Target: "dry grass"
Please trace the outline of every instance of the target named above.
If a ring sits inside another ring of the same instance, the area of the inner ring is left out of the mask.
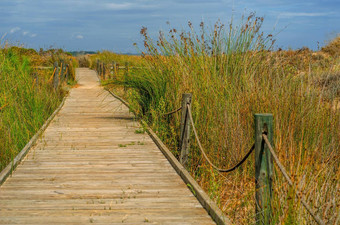
[[[120,65],[120,66],[124,66],[126,62],[127,63],[131,66],[139,66],[143,60],[144,59],[140,56],[130,55],[126,55],[118,54],[108,51],[102,51],[97,54],[89,55],[85,58],[88,60],[89,67],[92,68],[96,68],[96,64],[97,60],[98,59],[106,64],[112,64],[113,62],[114,61]]]
[[[339,57],[340,55],[340,35],[336,35],[338,36],[332,40],[325,46],[321,49],[321,51],[333,57]]]
[[[8,163],[12,160],[25,145],[59,104],[65,92],[62,88],[56,91],[52,88],[51,77],[53,71],[52,66],[54,61],[63,59],[65,61],[74,60],[70,67],[70,78],[74,77],[74,68],[76,65],[76,61],[61,51],[57,50],[49,50],[38,54],[35,50],[16,47],[5,47],[0,49],[0,170],[6,167]],[[43,66],[52,68],[37,68]]]
[[[210,33],[202,22],[198,33],[189,22],[189,32],[178,33],[176,29],[171,29],[168,34],[161,33],[158,40],[152,40],[144,27],[141,32],[145,39],[146,52],[143,54],[145,62],[140,62],[143,68],[128,75],[119,77],[111,83],[129,88],[124,94],[139,115],[144,117],[178,158],[178,143],[180,115],[176,114],[170,117],[163,117],[163,113],[176,109],[180,105],[182,93],[189,92],[193,94],[193,115],[200,138],[210,158],[220,167],[229,167],[235,164],[247,151],[254,142],[253,113],[272,113],[274,117],[274,137],[275,151],[291,176],[295,185],[302,190],[313,210],[329,224],[334,224],[339,221],[339,188],[340,111],[337,107],[339,96],[339,57],[325,52],[313,52],[306,48],[296,51],[271,51],[273,41],[270,35],[264,37],[260,30],[263,19],[251,16],[240,26],[216,24]],[[250,158],[243,167],[231,173],[220,176],[202,159],[197,145],[192,136],[189,171],[235,224],[255,224],[254,181],[254,159]],[[294,188],[290,188],[280,172],[275,169],[272,224],[313,224],[314,222],[295,196]]]

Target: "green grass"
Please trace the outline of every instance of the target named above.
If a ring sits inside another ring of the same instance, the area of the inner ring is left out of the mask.
[[[112,82],[128,88],[124,94],[139,115],[145,119],[161,138],[172,150],[174,155],[178,157],[178,148],[180,113],[167,117],[162,114],[180,107],[182,93],[193,93],[192,107],[193,116],[201,141],[209,156],[217,166],[227,168],[238,162],[254,143],[254,113],[272,113],[274,117],[274,146],[279,158],[288,171],[294,182],[305,194],[308,202],[318,214],[331,224],[337,220],[337,211],[340,200],[337,190],[339,186],[340,115],[338,106],[339,98],[338,86],[329,84],[331,78],[338,82],[340,73],[339,58],[320,52],[313,52],[307,49],[299,51],[272,51],[273,40],[271,35],[264,36],[260,29],[264,19],[252,15],[239,25],[231,24],[227,26],[217,23],[211,30],[202,23],[197,33],[189,21],[189,31],[178,32],[175,28],[166,33],[160,33],[158,40],[152,40],[144,27],[141,32],[144,36],[146,51],[144,55],[145,62],[140,70],[129,75],[120,77]],[[223,211],[236,223],[251,224],[255,223],[254,180],[254,158],[250,157],[242,168],[222,177],[215,172],[202,158],[195,141],[192,137],[188,169],[200,184],[218,204]],[[274,207],[273,224],[289,224],[292,220],[297,224],[313,224],[313,220],[294,196],[294,189],[290,188],[280,172],[275,167],[273,209]]]
[[[10,161],[14,159],[19,152],[27,143],[57,107],[60,103],[65,92],[60,89],[56,91],[52,88],[51,81],[52,69],[44,70],[36,70],[33,68],[39,64],[43,59],[35,52],[16,47],[0,49],[0,140],[0,171],[6,167]],[[73,70],[71,74],[75,74]]]

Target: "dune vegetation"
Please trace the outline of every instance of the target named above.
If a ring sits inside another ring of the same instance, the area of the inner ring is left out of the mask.
[[[11,47],[5,46],[0,49],[0,171],[6,167],[16,156],[58,106],[67,92],[66,88],[59,88],[55,91],[52,84],[53,62],[63,60],[70,63],[70,77],[69,84],[73,84],[75,73],[74,69],[77,64],[77,61],[62,51],[53,49],[45,51],[41,50],[39,53],[32,49],[27,49],[20,47]]]
[[[192,108],[194,122],[201,142],[211,161],[220,168],[229,168],[236,164],[248,151],[254,142],[254,113],[272,113],[274,117],[274,147],[279,159],[292,179],[294,186],[290,186],[274,163],[273,198],[272,202],[273,214],[271,220],[273,224],[315,224],[314,220],[302,205],[295,192],[299,189],[314,213],[320,217],[328,224],[336,224],[340,222],[339,207],[340,171],[340,36],[336,37],[318,51],[313,51],[305,47],[297,50],[284,50],[275,48],[275,40],[272,34],[264,34],[261,30],[263,19],[252,14],[237,26],[232,22],[227,25],[218,22],[212,27],[206,26],[203,22],[196,27],[189,21],[187,30],[180,31],[174,28],[167,32],[161,31],[157,40],[153,40],[144,26],[140,32],[144,41],[140,56],[122,55],[107,51],[75,58],[60,50],[36,51],[32,49],[3,46],[0,50],[0,171],[7,166],[57,107],[67,93],[68,86],[75,83],[74,69],[77,65],[95,69],[99,61],[105,63],[107,73],[111,72],[111,67],[115,61],[121,67],[116,74],[111,74],[101,83],[127,100],[135,114],[147,122],[178,159],[179,156],[180,113],[164,116],[167,112],[175,110],[180,106],[183,93],[193,93]],[[191,132],[190,151],[187,169],[200,185],[235,224],[255,224],[255,175],[254,154],[239,168],[229,173],[219,173],[203,158],[193,132]],[[53,63],[62,60],[70,63],[71,80],[55,90],[52,85]],[[123,68],[128,65],[129,71]]]
[[[117,60],[134,62],[135,68],[127,74],[120,74],[114,78],[103,83],[129,101],[135,113],[146,121],[172,151],[175,156],[179,156],[178,148],[180,117],[180,113],[164,117],[164,113],[177,109],[181,104],[182,93],[193,93],[192,107],[193,117],[201,142],[209,157],[220,168],[227,168],[236,164],[245,154],[254,143],[254,113],[272,113],[274,117],[274,145],[277,155],[291,177],[295,187],[290,187],[276,166],[273,184],[273,224],[313,224],[314,222],[295,195],[296,188],[300,189],[314,212],[329,224],[336,224],[340,219],[338,214],[340,198],[338,191],[340,187],[339,159],[340,141],[340,77],[339,36],[319,51],[314,51],[304,48],[297,50],[274,50],[275,42],[272,35],[264,35],[261,30],[263,19],[250,15],[241,25],[216,23],[212,29],[201,23],[197,32],[189,21],[187,32],[171,29],[167,32],[160,32],[158,40],[154,40],[149,36],[147,28],[141,29],[141,34],[144,39],[144,49],[141,58],[125,58],[105,51],[92,56],[88,62],[94,69],[97,58],[108,63]],[[196,140],[192,133],[188,169],[192,175],[233,222],[237,224],[253,224],[255,220],[255,208],[254,155],[250,157],[242,167],[230,173],[222,174],[217,172],[207,163],[199,152]]]

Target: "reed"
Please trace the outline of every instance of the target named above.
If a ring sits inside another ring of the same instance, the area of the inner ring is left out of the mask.
[[[67,55],[50,51],[45,52],[40,55],[35,51],[18,47],[4,47],[0,49],[0,171],[8,165],[36,132],[57,107],[66,93],[65,89],[54,90],[51,83],[51,77],[53,72],[52,65],[52,61],[60,59],[66,59]],[[70,69],[71,81],[74,80],[74,72],[75,60]],[[50,66],[50,69],[37,69],[36,66]]]
[[[260,31],[263,19],[251,15],[238,26],[231,23],[227,26],[217,22],[213,28],[206,27],[202,22],[197,33],[190,21],[188,31],[179,32],[172,28],[168,33],[160,32],[158,40],[154,40],[149,36],[146,27],[141,30],[144,41],[145,52],[141,52],[145,61],[141,62],[143,68],[127,76],[119,77],[111,83],[129,88],[124,95],[134,107],[134,111],[144,118],[173,152],[175,156],[179,156],[178,148],[180,115],[164,116],[162,115],[181,106],[181,93],[193,93],[192,112],[201,141],[210,158],[218,167],[230,167],[239,161],[254,143],[253,113],[272,113],[274,117],[274,145],[279,158],[289,172],[296,186],[303,190],[308,202],[321,217],[330,224],[335,224],[340,218],[338,212],[340,199],[337,193],[339,189],[339,165],[340,133],[339,86],[340,74],[339,57],[322,52],[313,52],[306,48],[296,51],[273,51],[272,47],[274,43],[272,35],[265,35]],[[188,169],[200,184],[218,204],[223,211],[237,224],[255,224],[255,210],[254,157],[250,158],[243,167],[231,173],[221,176],[206,163],[199,152],[197,144],[192,137]],[[290,188],[280,173],[275,168],[273,209],[274,213],[272,220],[272,224],[314,224],[313,220],[295,197],[294,188]]]

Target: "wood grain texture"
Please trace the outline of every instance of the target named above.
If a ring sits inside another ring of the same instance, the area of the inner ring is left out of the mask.
[[[185,184],[148,135],[135,132],[140,126],[126,106],[106,92],[99,84],[95,72],[87,69],[77,69],[76,73],[79,87],[72,89],[63,107],[52,121],[41,137],[12,174],[0,188],[0,224],[135,224],[215,224],[211,218]]]

